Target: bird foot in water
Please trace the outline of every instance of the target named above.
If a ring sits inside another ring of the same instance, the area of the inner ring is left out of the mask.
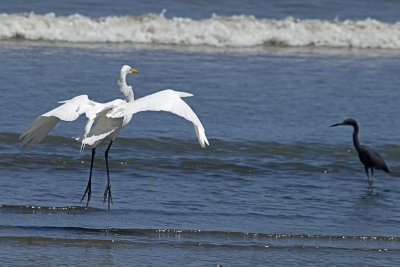
[[[87,193],[88,197],[87,202],[86,204],[86,207],[88,207],[89,202],[91,198],[91,183],[89,182],[87,186],[84,194],[80,202],[82,202],[84,199]]]
[[[106,187],[106,188],[104,192],[104,197],[103,204],[105,203],[107,198],[108,198],[108,209],[110,209],[110,204],[113,204],[111,192],[111,186],[109,183]]]
[[[375,188],[375,187],[371,182],[368,187],[370,189]]]

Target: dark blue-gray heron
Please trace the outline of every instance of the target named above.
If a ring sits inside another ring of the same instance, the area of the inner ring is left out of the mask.
[[[354,146],[357,150],[360,161],[363,163],[370,187],[373,187],[374,169],[382,170],[386,172],[390,172],[386,164],[380,155],[374,150],[369,147],[364,145],[360,145],[358,137],[359,129],[357,122],[354,119],[350,118],[345,120],[341,123],[334,124],[329,127],[333,127],[343,125],[350,125],[354,127],[353,136],[353,140]],[[371,169],[371,181],[370,179],[368,169]]]

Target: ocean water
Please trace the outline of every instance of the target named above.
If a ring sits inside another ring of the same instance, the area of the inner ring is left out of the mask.
[[[5,2],[0,9],[0,107],[0,188],[0,237],[2,266],[60,265],[89,266],[208,266],[337,265],[393,266],[400,264],[400,163],[400,99],[399,88],[400,30],[399,3],[395,1],[314,1],[221,1],[217,4],[211,1],[52,1],[20,1]],[[19,147],[19,134],[38,116],[57,106],[57,102],[83,94],[100,103],[122,97],[116,83],[120,69],[126,63],[139,70],[138,74],[127,76],[137,98],[168,88],[194,94],[185,100],[197,114],[205,127],[210,146],[204,149],[199,146],[191,125],[183,119],[163,112],[144,112],[136,115],[112,146],[109,159],[113,201],[110,211],[103,202],[103,193],[107,182],[104,157],[105,145],[97,148],[92,184],[92,199],[87,209],[80,201],[87,184],[90,164],[90,147],[80,154],[80,144],[71,137],[82,135],[85,117],[73,122],[60,122],[42,143],[27,151]],[[360,128],[360,141],[379,151],[392,172],[375,171],[375,188],[369,190],[366,176],[352,144],[352,127],[328,127],[349,117],[357,118]]]

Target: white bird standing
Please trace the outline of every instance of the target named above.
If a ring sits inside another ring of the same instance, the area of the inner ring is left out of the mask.
[[[40,116],[30,124],[20,136],[21,144],[22,147],[32,147],[42,141],[60,120],[67,121],[75,121],[81,114],[85,114],[88,119],[83,135],[76,140],[82,141],[81,152],[86,145],[90,145],[92,149],[91,165],[88,183],[84,194],[81,200],[82,202],[87,193],[88,198],[86,206],[88,206],[91,196],[91,183],[93,163],[96,147],[105,140],[111,140],[105,152],[105,157],[107,172],[107,185],[104,194],[104,204],[108,196],[108,209],[112,202],[111,189],[108,162],[108,154],[113,142],[117,137],[119,132],[131,121],[133,114],[144,111],[164,111],[173,113],[186,119],[193,123],[196,135],[200,144],[204,148],[209,143],[205,134],[205,130],[197,116],[193,111],[181,98],[192,96],[192,94],[176,91],[169,89],[158,92],[136,100],[131,86],[127,85],[126,80],[126,75],[130,73],[137,73],[138,71],[125,64],[121,69],[118,82],[120,90],[125,97],[125,100],[117,99],[107,103],[100,103],[90,100],[87,95],[81,95],[65,101],[61,101],[62,105]],[[92,124],[97,121],[93,129]]]

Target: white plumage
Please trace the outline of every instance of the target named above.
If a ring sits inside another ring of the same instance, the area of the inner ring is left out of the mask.
[[[204,127],[197,116],[187,104],[180,98],[194,96],[188,93],[175,91],[170,89],[168,89],[144,97],[131,102],[124,103],[108,112],[105,117],[114,119],[133,115],[139,112],[146,111],[167,111],[182,117],[193,123],[196,135],[201,146],[204,147],[209,144],[205,134]]]
[[[62,105],[40,116],[30,124],[20,136],[21,146],[26,147],[31,147],[41,142],[55,126],[60,120],[67,121],[75,121],[80,115],[85,114],[88,120],[82,135],[78,140],[82,143],[81,150],[87,145],[92,146],[92,161],[88,185],[82,200],[88,192],[88,204],[90,200],[91,188],[91,178],[93,163],[93,159],[96,147],[104,140],[111,140],[106,152],[106,161],[108,180],[108,184],[104,194],[104,202],[108,198],[109,207],[112,200],[108,166],[108,152],[113,142],[117,137],[122,128],[126,126],[131,120],[133,115],[139,112],[146,111],[166,111],[182,117],[193,123],[196,135],[202,148],[209,144],[204,128],[198,117],[189,106],[180,98],[192,96],[192,94],[176,91],[169,89],[165,90],[134,100],[134,94],[131,86],[126,85],[126,75],[130,73],[138,73],[136,70],[125,64],[121,69],[118,82],[120,89],[126,100],[117,99],[107,103],[100,103],[90,100],[87,95],[81,95],[65,101],[61,101]]]

